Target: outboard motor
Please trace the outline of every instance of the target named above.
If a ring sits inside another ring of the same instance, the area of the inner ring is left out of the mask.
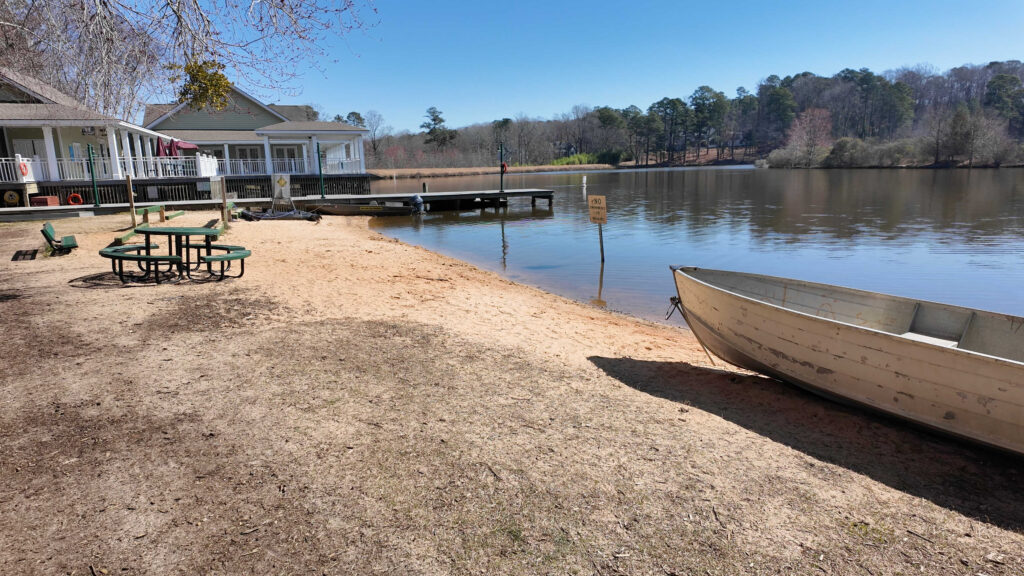
[[[424,203],[421,197],[417,194],[411,197],[410,202],[414,210],[414,213],[421,213],[425,212]]]

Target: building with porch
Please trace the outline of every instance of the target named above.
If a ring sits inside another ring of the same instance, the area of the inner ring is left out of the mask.
[[[3,206],[27,206],[31,195],[50,195],[66,200],[68,185],[81,184],[94,178],[108,185],[110,181],[121,181],[127,175],[141,179],[190,178],[216,176],[216,160],[198,153],[197,147],[124,120],[105,115],[89,109],[71,97],[32,77],[0,66],[0,188],[3,192]]]
[[[282,173],[301,175],[365,175],[364,138],[368,130],[344,123],[316,121],[314,111],[308,106],[289,106],[265,104],[238,88],[233,86],[226,107],[220,111],[209,108],[198,110],[185,104],[154,104],[146,107],[143,123],[144,127],[199,146],[200,152],[218,158],[218,174],[229,177],[240,176],[263,176]]]

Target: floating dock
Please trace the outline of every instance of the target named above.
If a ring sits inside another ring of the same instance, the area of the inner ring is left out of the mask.
[[[323,198],[318,195],[295,197],[290,198],[297,208],[316,205],[375,206],[393,205],[411,206],[415,196],[419,196],[427,211],[462,210],[505,206],[510,198],[530,198],[531,206],[535,206],[538,199],[547,200],[549,209],[553,204],[554,191],[547,189],[509,189],[503,190],[441,192],[423,192],[392,194],[361,194],[327,195]],[[129,203],[114,203],[97,206],[86,204],[71,206],[47,206],[0,208],[0,221],[45,220],[49,219],[110,214],[129,211]],[[136,202],[136,208],[154,205],[161,205],[178,210],[216,210],[221,206],[221,200],[194,200],[163,202]],[[274,201],[270,198],[229,199],[240,208],[269,207]]]

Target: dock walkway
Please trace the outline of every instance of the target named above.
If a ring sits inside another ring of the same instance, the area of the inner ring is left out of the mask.
[[[409,205],[417,194],[430,210],[454,210],[485,206],[500,206],[512,198],[531,198],[531,205],[536,205],[537,199],[546,199],[550,208],[553,202],[554,191],[547,189],[509,189],[500,190],[440,192],[423,192],[388,194],[326,195],[323,199],[318,195],[291,197],[294,204],[300,208],[308,204],[338,204],[363,205],[387,203]],[[0,208],[0,221],[18,221],[90,216],[128,211],[130,205],[126,202],[97,205],[86,204],[69,206],[45,206]],[[156,202],[136,202],[137,208],[153,205],[165,205],[168,209],[191,210],[217,210],[222,203],[220,199],[209,200],[166,201]],[[239,208],[269,206],[272,198],[251,198],[247,199],[231,199]]]

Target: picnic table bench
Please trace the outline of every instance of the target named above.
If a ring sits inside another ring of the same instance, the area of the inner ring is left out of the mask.
[[[160,284],[162,272],[173,272],[182,260],[181,255],[163,254],[159,255],[148,253],[146,244],[136,244],[134,245],[111,246],[99,251],[100,255],[111,260],[112,271],[116,274],[123,283],[144,280],[153,275],[156,283]],[[135,261],[144,274],[125,274],[124,267],[124,261]],[[161,264],[167,264],[167,270],[163,271],[159,268]],[[156,244],[150,244],[148,248],[158,248]],[[176,275],[180,278],[180,272]]]
[[[212,275],[217,277],[218,281],[228,278],[239,278],[243,276],[245,271],[244,259],[251,255],[251,251],[241,246],[211,244],[208,248],[208,254],[203,254],[202,250],[206,246],[194,246],[199,251],[197,261],[208,264],[208,272]],[[232,276],[226,275],[226,270],[229,270],[233,261],[239,261],[240,265],[240,272],[236,275]],[[219,272],[214,272],[210,265],[213,263],[219,263]],[[219,252],[215,254],[211,252],[215,250]]]
[[[71,250],[78,247],[77,239],[72,235],[63,236],[60,240],[57,240],[55,230],[50,222],[45,222],[41,231],[46,241],[55,254],[61,254],[70,253]]]

